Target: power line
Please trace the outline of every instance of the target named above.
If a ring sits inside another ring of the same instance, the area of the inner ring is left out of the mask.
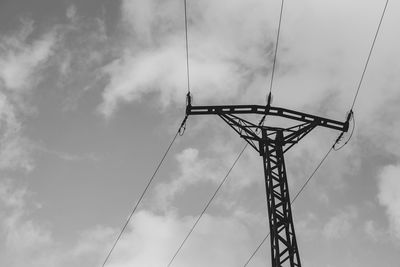
[[[185,32],[186,50],[186,64],[187,82],[187,89],[189,95],[190,93],[190,82],[189,63],[189,54],[188,35],[188,28],[187,9],[187,2],[188,1],[184,0],[184,10],[185,28]]]
[[[264,238],[261,243],[260,243],[256,249],[252,254],[250,257],[244,265],[244,267],[246,267],[250,262],[255,255],[264,243],[269,236],[270,235],[270,231]]]
[[[127,220],[123,226],[117,238],[113,244],[102,265],[104,267],[116,246],[132,217],[136,211],[144,196],[155,177],[157,173],[178,135],[183,135],[186,125],[187,116],[186,115],[179,128],[168,147],[162,158],[148,182],[145,188],[129,216]],[[188,30],[187,7],[187,2],[188,1],[184,0],[184,9],[185,31],[185,36],[186,58],[186,63],[187,83],[187,87],[188,95],[190,95],[190,83],[189,60],[189,55],[188,34]]]
[[[229,174],[244,151],[247,146],[247,144],[240,153],[233,165],[228,172],[209,201],[185,238],[169,263],[168,266],[170,266],[197,225],[207,209],[226,180]],[[270,103],[275,71],[276,66],[277,54],[279,43],[280,32],[284,5],[284,0],[282,0],[281,4],[279,20],[278,29],[276,40],[274,56],[272,72],[271,76],[268,103]],[[357,89],[352,105],[351,110],[353,109],[360,89],[375,43],[379,32],[388,3],[388,0],[387,0],[373,41],[366,63],[364,67],[362,75],[359,83]],[[292,205],[301,193],[302,193],[306,186],[334,148],[335,143],[328,151],[312,173],[295,196],[291,202]],[[188,82],[188,93],[190,93],[189,70],[188,42],[187,17],[187,5],[186,0],[184,0],[185,16],[186,57]],[[246,266],[251,260],[268,237],[270,233],[263,239],[261,243],[253,253],[244,266]]]
[[[104,267],[108,261],[117,244],[129,223],[132,217],[136,211],[144,196],[154,179],[160,168],[171,148],[175,141],[177,137],[181,132],[181,130],[184,126],[186,122],[187,118],[187,115],[182,122],[179,128],[162,157],[155,170],[149,180],[146,186],[130,214],[127,220],[123,226],[120,232],[108,253],[102,265],[102,267]]]
[[[277,55],[278,48],[279,42],[280,33],[282,17],[284,4],[284,0],[282,0],[281,3],[279,20],[278,29],[276,39],[274,55],[273,65],[271,77],[270,83],[269,94],[269,98],[270,98],[272,91],[273,84],[274,78],[275,70]],[[270,103],[270,100],[269,101]]]
[[[384,16],[385,15],[389,0],[386,0],[386,2],[383,10],[380,19],[369,53],[357,88],[356,93],[354,97],[348,118],[348,121],[352,117],[353,109],[361,87],[373,50],[379,33]],[[339,137],[333,145],[325,155],[312,173],[295,196],[291,202],[292,205],[305,188],[314,175],[326,159],[332,150],[339,150],[334,147],[340,138]],[[258,251],[270,234],[269,232],[258,246],[257,246],[256,250],[252,253],[250,257],[244,265],[246,267],[248,264]],[[346,141],[344,145],[339,148],[339,149],[346,145],[350,139],[353,134],[355,126],[355,120],[353,127],[349,140]],[[279,35],[279,30],[278,33]],[[354,116],[353,119],[354,121]]]
[[[334,145],[332,145],[328,151],[311,174],[300,189],[292,200],[291,203],[291,205],[295,202],[298,197],[303,191],[309,182],[310,181],[321,166],[333,149],[333,148],[336,143],[335,141]],[[264,243],[269,236],[270,234],[270,232],[269,232],[251,255],[244,265],[244,267],[245,267],[249,264],[252,259],[256,254],[260,248]]]
[[[219,185],[214,193],[209,200],[201,213],[185,238],[182,242],[169,263],[168,266],[169,267],[172,263],[182,248],[189,237],[192,233],[202,217],[208,208],[218,192],[227,179],[229,175],[244,152],[248,145],[248,143],[246,143],[242,150],[241,150],[230,168],[225,176],[221,181]],[[258,125],[258,126],[262,126],[266,116],[264,115],[260,121]],[[256,132],[258,132],[259,128],[258,129],[257,127]]]
[[[354,106],[360,90],[370,59],[379,33],[384,16],[385,15],[389,0],[386,0],[384,8],[381,15],[380,19],[370,50],[359,82],[357,88],[356,93],[354,97],[350,111],[350,115],[347,120],[352,116]],[[347,144],[353,134],[355,126],[355,121],[353,116],[354,123],[352,131],[349,140],[346,141],[345,144],[338,149],[334,147],[339,140],[339,137],[334,144],[325,155],[310,176],[303,185],[299,191],[295,196],[291,202],[292,205],[305,188],[316,172],[320,167],[326,159],[332,150],[338,150]],[[256,249],[252,254],[248,260],[243,266],[246,267],[248,264],[258,251],[270,234],[269,232]],[[271,84],[272,86],[272,82],[273,77],[272,75]],[[280,11],[282,12],[282,6]],[[279,29],[278,31],[278,37],[279,35]],[[282,1],[282,5],[283,7],[283,0]],[[275,58],[274,63],[275,65]],[[274,74],[274,68],[273,71]],[[271,88],[270,91],[271,93]]]
[[[355,104],[363,80],[375,43],[379,32],[388,3],[388,0],[387,0],[375,35],[361,78],[357,88],[356,94],[353,101],[350,113],[351,114]],[[284,4],[284,0],[282,0],[281,5],[279,21],[275,49],[270,85],[268,100],[268,104],[270,104],[276,63],[280,32],[283,10]],[[168,265],[169,267],[183,246],[186,241],[189,237],[212,201],[222,185],[226,181],[227,175],[221,183],[212,197],[209,201],[201,214],[198,218],[188,234],[183,241]],[[332,150],[334,150],[334,146],[338,140],[331,146],[331,147],[325,155],[312,173],[300,189],[291,202],[293,204],[305,188],[326,159]],[[252,254],[244,266],[247,266],[251,260],[268,237],[269,233],[262,241],[256,249]],[[187,41],[187,29],[186,6],[186,0],[185,1],[185,7],[186,37]],[[245,146],[237,159],[238,159],[246,147]],[[232,170],[233,166],[228,173]],[[236,164],[236,160],[234,164]]]
[[[331,147],[322,159],[315,169],[306,181],[298,192],[295,196],[291,202],[291,204],[293,204],[301,193],[302,193],[305,188],[309,182],[313,177],[318,170],[326,159],[333,149],[333,146],[331,146]]]
[[[167,267],[171,266],[171,265],[182,248],[192,233],[202,217],[203,216],[220,189],[227,179],[229,175],[244,152],[248,145],[248,143],[246,143],[246,144],[240,152],[225,176],[221,181],[215,192],[213,194],[205,206],[201,213],[181,244],[170,261]]]
[[[375,45],[376,40],[381,27],[382,22],[388,5],[389,0],[386,0],[386,1],[377,29],[371,46],[363,71],[357,88],[356,93],[353,100],[352,105],[350,110],[353,110],[356,100],[358,96],[359,91],[366,72],[367,67],[369,63],[372,52]]]

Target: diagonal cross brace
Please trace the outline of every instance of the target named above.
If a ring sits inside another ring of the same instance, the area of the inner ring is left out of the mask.
[[[264,153],[263,148],[259,145],[266,141],[269,142],[273,141],[271,136],[276,134],[277,130],[281,129],[285,135],[283,141],[283,146],[285,146],[284,153],[288,150],[302,139],[306,135],[313,129],[316,127],[316,123],[305,123],[284,129],[283,128],[269,127],[260,125],[256,125],[246,120],[230,114],[219,114],[220,117],[247,142],[256,150],[262,155]],[[268,133],[264,138],[261,134],[262,130],[267,130]]]

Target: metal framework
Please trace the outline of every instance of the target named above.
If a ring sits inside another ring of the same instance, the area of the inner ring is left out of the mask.
[[[321,126],[345,132],[348,130],[349,121],[341,122],[316,116],[278,107],[253,105],[198,106],[192,106],[189,94],[186,111],[186,115],[218,115],[262,156],[263,160],[270,232],[271,254],[272,267],[300,267],[301,265],[299,252],[297,244],[293,220],[285,165],[284,154],[317,126]],[[278,116],[296,121],[300,124],[286,128],[264,126],[263,123],[255,124],[237,116],[239,114],[257,114],[267,116]]]

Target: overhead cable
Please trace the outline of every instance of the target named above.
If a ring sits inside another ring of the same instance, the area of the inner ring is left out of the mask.
[[[248,143],[246,143],[242,150],[241,150],[230,168],[225,176],[221,181],[219,185],[216,190],[207,203],[201,213],[185,238],[182,242],[171,260],[168,265],[168,267],[171,266],[172,263],[184,245],[185,243],[192,233],[202,217],[206,211],[207,210],[222,186],[226,181],[231,172],[240,158],[244,152],[248,145]],[[264,115],[260,121],[258,125],[258,126],[262,126],[264,122],[266,116]],[[256,128],[256,134],[259,130],[259,128]]]
[[[245,267],[249,264],[252,259],[256,254],[261,247],[267,239],[269,237],[270,233],[271,232],[269,232],[260,243],[258,246],[252,254],[244,265],[244,267]]]
[[[389,0],[386,0],[386,2],[380,18],[380,20],[375,34],[370,50],[366,61],[364,67],[360,80],[357,87],[356,93],[353,100],[350,111],[351,110],[353,110],[355,103],[357,98],[367,69],[375,44],[377,37],[379,33],[384,16],[385,15]]]
[[[268,102],[270,102],[271,95],[273,86],[274,77],[276,65],[277,58],[277,54],[279,42],[280,33],[282,17],[283,13],[284,4],[284,0],[282,0],[281,3],[279,19],[277,35],[276,38],[274,55],[273,64],[270,82],[269,94],[268,98],[269,98]]]
[[[188,1],[184,0],[184,10],[185,28],[185,32],[186,50],[186,64],[187,82],[187,89],[189,95],[190,93],[190,81],[189,62],[189,53],[188,34],[188,27],[187,8],[187,2]]]
[[[334,146],[333,144],[325,155],[308,178],[304,183],[291,202],[291,205],[295,202],[298,197],[303,191],[309,182],[310,181],[321,166],[333,149],[333,148],[336,143],[335,141]],[[246,262],[243,266],[245,267],[250,263],[252,259],[256,254],[269,236],[270,235],[270,231],[264,238],[254,251]]]
[[[240,158],[247,147],[248,143],[245,144],[245,145],[238,155],[230,168],[225,176],[221,181],[219,185],[205,206],[201,213],[188,233],[182,242],[172,258],[167,266],[171,266],[176,257],[190,236],[206,211],[209,207],[211,203],[214,199],[222,186],[226,181],[231,172]]]
[[[342,148],[347,145],[353,135],[355,128],[355,119],[353,110],[363,81],[373,50],[384,18],[387,8],[389,1],[390,0],[386,0],[378,25],[377,29],[374,36],[367,58],[358,84],[355,95],[353,99],[351,107],[349,113],[347,117],[347,122],[349,122],[352,118],[353,122],[353,125],[351,133],[349,137],[343,145],[338,148],[334,147],[332,148],[336,151],[340,150]],[[340,141],[344,134],[344,132],[342,132],[337,139],[335,145]]]
[[[182,128],[185,124],[187,119],[186,115],[180,126],[162,157],[155,170],[149,180],[146,186],[135,205],[123,226],[107,255],[102,265],[102,267],[104,267],[108,261],[117,244],[127,227],[142,200],[150,186],[159,170],[165,159],[176,139],[178,135],[182,132]]]

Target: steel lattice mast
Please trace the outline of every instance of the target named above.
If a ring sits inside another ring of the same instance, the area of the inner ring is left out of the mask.
[[[347,132],[349,124],[349,117],[346,122],[341,122],[304,113],[287,109],[269,106],[251,105],[198,106],[192,106],[190,94],[188,94],[187,99],[186,115],[217,115],[221,118],[260,154],[263,159],[270,232],[271,254],[272,267],[300,267],[301,264],[292,215],[290,198],[285,165],[284,154],[317,126],[338,130],[342,132]],[[263,123],[255,124],[237,116],[241,114],[253,114],[264,115],[262,122],[266,116],[275,116],[290,119],[297,122],[297,125],[285,128],[264,126]]]

